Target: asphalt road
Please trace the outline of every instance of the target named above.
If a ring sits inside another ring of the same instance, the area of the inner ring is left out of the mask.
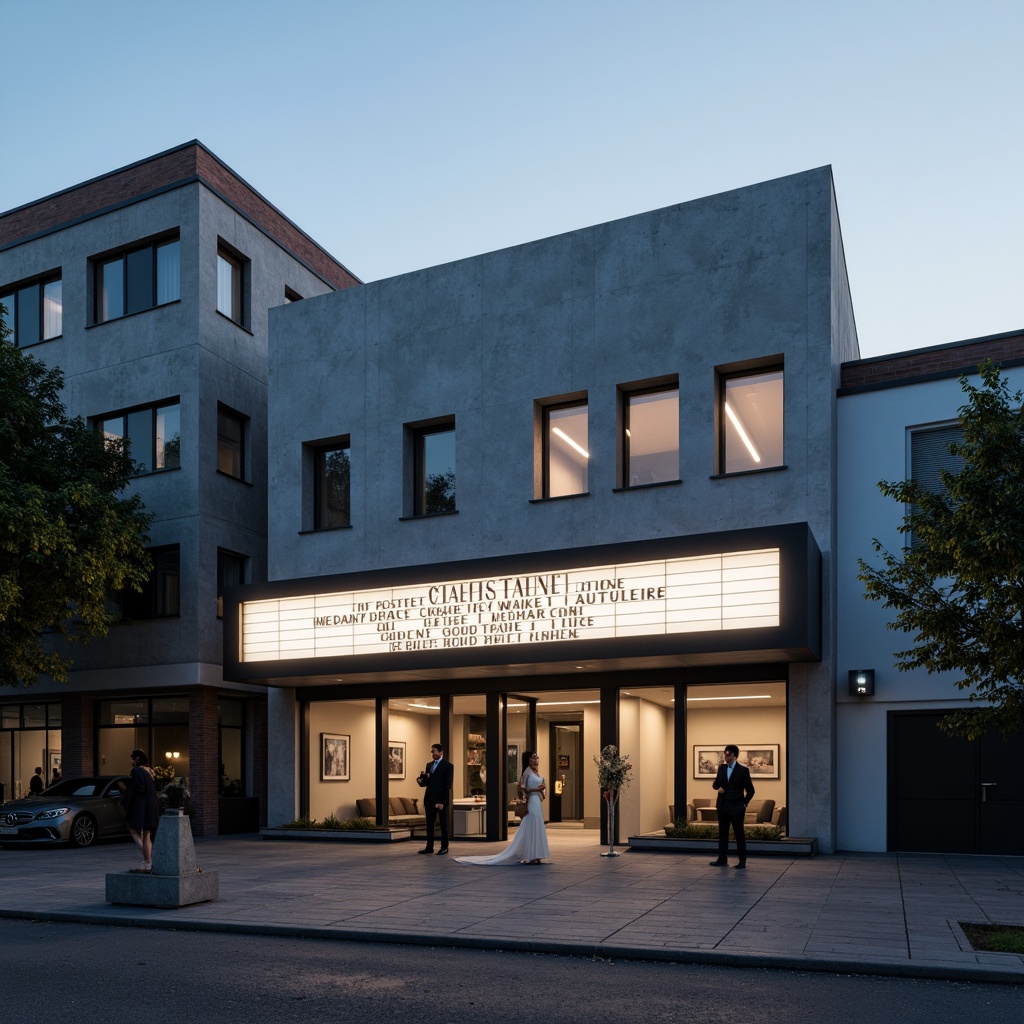
[[[788,1024],[898,1021],[902,1024],[961,1024],[968,1019],[1024,1020],[1024,988],[1018,986],[581,959],[555,956],[172,931],[86,925],[0,920],[0,990],[5,1019],[17,1024],[49,1024],[56,1019],[115,1024],[144,1021],[240,1024],[259,1022],[361,1022],[524,1024],[679,1021],[694,1024],[770,1021]]]

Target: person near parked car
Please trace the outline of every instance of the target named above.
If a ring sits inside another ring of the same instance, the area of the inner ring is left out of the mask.
[[[42,775],[43,770],[42,767],[36,767],[35,772],[30,781],[30,794],[34,796],[39,795],[43,792],[44,786],[44,781]]]
[[[141,868],[132,870],[148,874],[152,868],[152,856],[153,834],[158,824],[159,812],[154,776],[149,764],[147,754],[137,748],[131,752],[132,767],[128,786],[124,798],[126,821],[133,840],[141,852],[143,860]]]

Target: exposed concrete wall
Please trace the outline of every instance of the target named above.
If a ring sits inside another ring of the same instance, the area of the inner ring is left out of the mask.
[[[823,662],[793,671],[788,771],[797,781],[789,797],[790,826],[833,848],[833,727],[834,531],[835,389],[841,360],[856,353],[856,337],[829,168],[820,169],[380,282],[272,311],[269,480],[270,579],[278,579],[808,521],[823,555]],[[781,355],[785,368],[785,470],[726,477],[716,476],[716,369]],[[621,385],[677,373],[680,385],[680,486],[617,491],[618,390]],[[589,400],[589,495],[534,504],[535,401],[581,392]],[[454,415],[457,441],[457,515],[403,521],[409,502],[403,424]],[[304,444],[348,434],[352,453],[352,528],[309,534],[309,471],[304,465]]]

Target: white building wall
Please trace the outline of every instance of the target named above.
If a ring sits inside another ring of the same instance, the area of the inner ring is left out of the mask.
[[[876,537],[889,551],[898,552],[903,542],[898,530],[905,508],[879,491],[879,480],[899,481],[909,476],[909,429],[954,421],[965,397],[956,377],[843,395],[838,401],[838,464],[840,468],[837,496],[838,540],[836,554],[838,625],[836,667],[837,849],[881,852],[887,848],[887,712],[895,710],[952,709],[968,703],[951,674],[931,675],[922,670],[898,672],[893,653],[913,646],[913,636],[885,629],[891,615],[878,603],[864,598],[864,584],[858,580],[858,558],[880,565],[871,543]],[[875,669],[875,695],[866,699],[848,696],[848,672],[854,669]],[[1024,367],[1006,370],[1012,391],[1024,387]]]

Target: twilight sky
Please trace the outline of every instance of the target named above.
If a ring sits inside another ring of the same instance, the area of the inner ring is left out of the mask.
[[[0,168],[0,212],[197,138],[358,276],[371,281],[831,163],[863,357],[1024,328],[1024,80],[1020,57],[1024,28],[1023,0],[861,0],[846,4],[809,0],[545,0],[501,4],[487,0],[182,0],[166,6],[127,0],[0,0],[0,105],[7,154]]]

